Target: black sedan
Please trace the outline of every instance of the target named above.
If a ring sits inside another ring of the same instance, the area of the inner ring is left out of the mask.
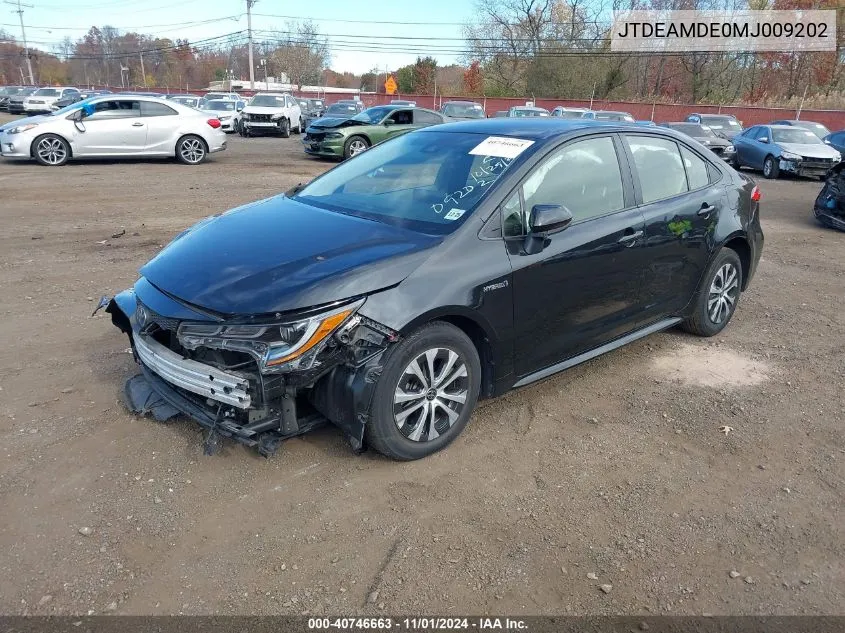
[[[539,380],[648,335],[676,326],[703,337],[718,334],[729,322],[755,272],[763,246],[757,187],[694,140],[661,127],[639,128],[577,120],[507,118],[454,123],[415,130],[379,144],[291,191],[202,221],[182,233],[141,269],[135,287],[103,302],[115,325],[129,336],[140,371],[124,389],[130,409],[165,420],[184,413],[208,429],[206,449],[213,452],[224,435],[271,455],[283,441],[329,421],[344,431],[356,451],[367,445],[392,458],[418,459],[446,447],[463,431],[478,401]]]
[[[707,126],[699,123],[683,122],[677,122],[673,123],[664,123],[662,126],[684,134],[694,139],[709,149],[715,154],[730,164],[735,157],[735,149],[731,141],[717,135]]]

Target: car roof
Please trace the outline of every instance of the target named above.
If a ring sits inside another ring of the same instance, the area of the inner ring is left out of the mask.
[[[474,101],[464,100],[451,100],[446,102],[442,105],[456,104],[467,105],[481,105]]]
[[[764,127],[768,127],[776,130],[783,129],[792,129],[793,126],[789,125],[769,124],[762,124],[759,126]]]
[[[712,118],[716,118],[737,119],[734,115],[729,114],[711,113],[695,113],[690,115],[691,116],[707,117]]]
[[[600,129],[610,132],[636,129],[637,133],[653,133],[661,131],[656,125],[652,128],[639,127],[611,122],[604,122],[585,119],[565,119],[549,117],[533,117],[517,118],[509,117],[504,118],[476,119],[456,122],[432,127],[423,128],[419,131],[446,131],[500,136],[515,137],[531,140],[546,140],[582,130],[593,129]]]
[[[631,116],[629,112],[622,111],[606,110],[596,110],[598,111],[593,111],[597,114],[621,114]]]

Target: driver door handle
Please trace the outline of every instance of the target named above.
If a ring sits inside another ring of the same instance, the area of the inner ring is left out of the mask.
[[[134,127],[142,127],[144,124],[141,122],[136,122],[131,125]]]
[[[716,210],[716,207],[705,202],[701,207],[697,214],[697,215],[705,217],[709,216],[712,212]]]

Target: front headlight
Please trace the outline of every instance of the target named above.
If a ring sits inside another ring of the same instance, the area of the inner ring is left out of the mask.
[[[203,347],[244,352],[256,358],[263,373],[278,373],[311,368],[319,352],[329,343],[331,336],[351,318],[365,301],[359,301],[297,321],[262,324],[227,325],[223,324],[184,322],[179,327],[177,336],[181,345],[189,350]]]
[[[278,113],[271,115],[271,120],[279,120],[284,115],[281,113]]]
[[[20,125],[12,128],[7,131],[8,134],[16,134],[24,132],[32,129],[37,127],[37,124],[27,124],[23,125]]]
[[[791,161],[802,161],[802,156],[789,152],[781,152],[781,159]]]
[[[241,114],[242,120],[249,120],[250,116],[249,113],[245,113],[245,112]]]
[[[334,139],[343,138],[343,134],[339,132],[333,132],[325,134],[325,138],[330,139],[328,138]]]
[[[840,162],[842,159],[842,157],[840,153],[835,153],[833,156],[833,161],[836,162]]]
[[[729,145],[725,147],[724,152],[727,153],[733,153],[735,152],[735,148],[733,145]]]
[[[220,116],[218,117],[220,121],[224,121],[228,120],[232,118],[231,115],[227,115],[223,116]]]

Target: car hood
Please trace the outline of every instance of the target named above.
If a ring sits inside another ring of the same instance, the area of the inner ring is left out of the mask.
[[[22,125],[33,123],[39,123],[54,119],[49,115],[39,115],[21,118],[10,121],[0,126],[0,132]]]
[[[276,196],[228,212],[200,223],[174,240],[140,270],[141,275],[161,290],[190,304],[228,315],[251,315],[298,310],[371,293],[400,283],[429,257],[431,251],[442,239],[372,221],[324,210],[281,196]]]
[[[284,107],[278,106],[279,107],[259,106],[247,106],[243,108],[242,112],[250,114],[276,114],[284,111]]]
[[[312,122],[310,127],[317,129],[332,129],[353,126],[371,125],[372,124],[354,120],[350,117],[343,118],[341,117],[323,117]]]
[[[787,143],[777,143],[778,147],[785,151],[811,158],[820,158],[831,159],[836,157],[839,152],[829,146],[822,144],[809,144]]]
[[[695,137],[695,140],[706,146],[713,147],[726,147],[732,143],[726,139],[721,137],[705,136],[703,137]]]

